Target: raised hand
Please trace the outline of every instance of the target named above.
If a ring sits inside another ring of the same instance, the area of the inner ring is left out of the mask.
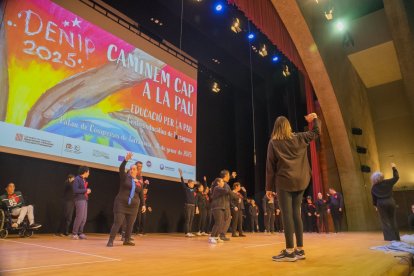
[[[391,163],[391,167],[394,168],[396,167],[396,164],[395,163]]]
[[[316,117],[317,119],[317,114],[315,113],[311,113],[309,114],[305,116],[304,116],[306,121],[309,123],[312,122]]]
[[[128,152],[125,157],[125,160],[128,161],[132,158],[133,154],[132,152]]]
[[[238,177],[237,176],[237,173],[235,171],[231,173],[231,177],[234,178]]]
[[[204,182],[207,182],[207,177],[205,175],[203,178]]]
[[[144,184],[149,185],[150,184],[149,180],[146,180],[145,179]]]

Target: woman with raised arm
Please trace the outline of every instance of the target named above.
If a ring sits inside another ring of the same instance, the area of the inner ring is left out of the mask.
[[[303,194],[309,183],[311,176],[311,172],[307,155],[307,147],[310,142],[319,136],[320,122],[315,113],[311,113],[304,117],[308,123],[313,122],[313,127],[310,131],[298,133],[293,133],[289,122],[287,118],[282,116],[278,117],[275,122],[273,131],[268,145],[266,171],[266,194],[269,199],[273,197],[273,193],[277,192],[284,228],[286,247],[280,254],[271,258],[275,261],[295,261],[298,259],[305,259],[305,253],[303,249],[303,226],[301,216],[301,205]],[[294,247],[293,236],[294,232],[296,237],[296,248]]]
[[[125,157],[119,168],[120,184],[118,195],[116,196],[113,209],[114,213],[114,220],[107,245],[108,247],[112,247],[115,237],[123,223],[126,219],[126,231],[123,245],[133,246],[135,245],[131,240],[131,232],[136,219],[141,201],[143,203],[141,212],[145,212],[146,210],[143,191],[143,183],[137,179],[138,170],[137,169],[137,165],[134,164],[130,166],[128,173],[125,171],[126,163],[132,158],[132,154],[130,151]]]

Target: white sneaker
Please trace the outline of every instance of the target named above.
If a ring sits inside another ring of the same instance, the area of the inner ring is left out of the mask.
[[[204,236],[208,236],[208,234],[204,232],[202,232],[201,235]]]
[[[200,231],[196,233],[197,236],[201,236],[202,235]]]
[[[217,240],[213,237],[211,237],[208,239],[208,243],[213,244],[217,244]]]
[[[193,233],[189,233],[190,237],[194,237],[195,235]]]
[[[77,235],[72,235],[72,237],[71,238],[75,240],[78,240],[79,238],[79,236]]]
[[[185,237],[192,237],[192,234],[191,233],[187,233],[186,235],[185,233]]]

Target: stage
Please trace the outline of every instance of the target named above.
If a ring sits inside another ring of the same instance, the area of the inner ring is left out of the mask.
[[[410,268],[408,261],[409,254],[401,254],[387,253],[368,249],[372,246],[387,244],[382,239],[382,233],[305,234],[304,240],[307,259],[289,263],[279,263],[271,261],[271,256],[277,254],[284,246],[283,234],[245,233],[249,236],[245,238],[232,238],[230,242],[213,245],[207,243],[207,237],[186,238],[181,234],[149,234],[145,236],[135,236],[136,247],[123,246],[118,236],[113,248],[106,248],[108,235],[98,234],[88,234],[88,240],[73,240],[69,238],[43,234],[28,238],[20,238],[13,236],[0,240],[0,269],[1,275],[105,275],[113,274],[132,275],[356,275],[408,275]]]

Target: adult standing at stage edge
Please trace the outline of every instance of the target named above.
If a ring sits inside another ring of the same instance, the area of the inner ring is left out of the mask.
[[[140,204],[142,201],[142,212],[146,212],[145,201],[144,203],[143,182],[136,179],[138,172],[136,164],[131,165],[129,171],[125,172],[126,163],[132,158],[132,154],[130,151],[125,157],[119,168],[120,184],[118,195],[115,197],[113,212],[114,210],[114,222],[112,226],[109,239],[107,244],[108,248],[113,246],[113,242],[124,220],[126,220],[126,231],[123,245],[132,246],[136,245],[131,240],[131,232],[136,219]]]
[[[393,186],[398,182],[399,176],[398,172],[394,163],[390,163],[393,171],[393,177],[389,179],[384,179],[382,172],[374,172],[371,177],[372,188],[371,192],[373,200],[373,204],[376,208],[379,214],[381,221],[384,238],[387,241],[400,240],[400,237],[397,225],[396,218],[396,205],[392,195]]]
[[[307,147],[310,142],[319,136],[320,122],[315,113],[311,113],[304,117],[308,123],[313,122],[313,127],[310,131],[298,133],[293,133],[289,122],[287,118],[283,116],[278,117],[275,121],[273,131],[268,145],[266,171],[266,194],[269,199],[273,197],[273,193],[277,192],[284,228],[286,249],[282,250],[279,255],[271,257],[274,261],[283,262],[288,261],[292,262],[298,259],[305,259],[305,253],[303,249],[303,225],[301,217],[301,204],[304,192],[309,183],[311,176],[311,172],[307,155]],[[294,246],[293,233],[295,233],[296,239],[296,250]]]
[[[344,207],[343,198],[342,194],[338,192],[333,188],[329,188],[329,193],[327,194],[328,198],[328,213],[330,213],[332,217],[334,225],[334,229],[335,233],[337,233],[341,231],[341,226],[343,210]]]

